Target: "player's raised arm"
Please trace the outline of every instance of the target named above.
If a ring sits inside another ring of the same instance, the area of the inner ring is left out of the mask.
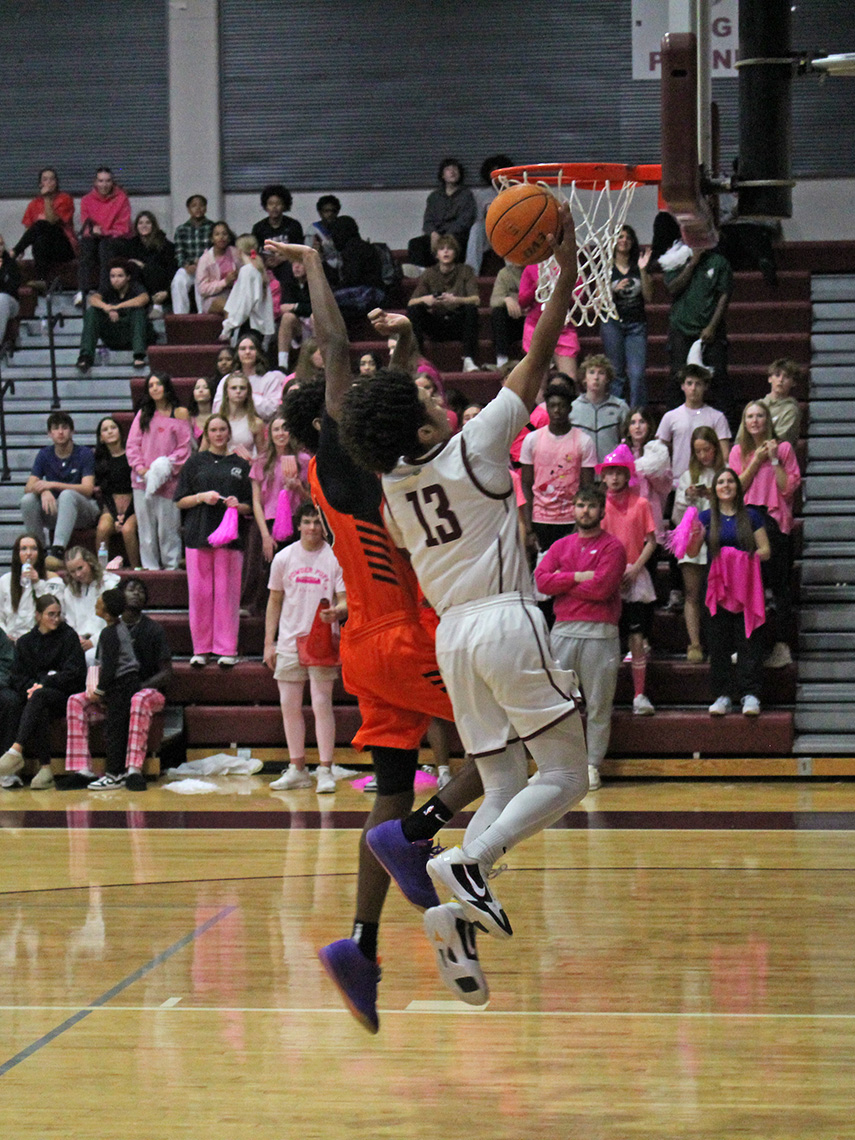
[[[276,242],[269,239],[265,242],[265,250],[277,253],[291,262],[303,261],[311,298],[314,334],[323,359],[326,378],[326,408],[331,417],[338,420],[342,402],[352,382],[349,339],[345,323],[324,272],[320,253],[313,248],[301,245]]]
[[[568,205],[564,203],[560,210],[561,236],[551,235],[550,241],[561,272],[551,297],[547,302],[535,327],[528,353],[512,371],[504,383],[518,395],[529,409],[534,406],[538,390],[551,360],[570,305],[577,278],[577,260],[574,222]]]
[[[396,343],[389,362],[390,369],[401,371],[407,371],[407,366],[416,345],[416,338],[409,318],[402,314],[392,313],[378,308],[368,312],[368,318],[376,332],[384,338],[395,337]]]

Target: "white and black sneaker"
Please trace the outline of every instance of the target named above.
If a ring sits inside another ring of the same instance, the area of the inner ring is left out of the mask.
[[[87,790],[92,791],[102,791],[118,789],[125,787],[127,780],[127,772],[123,772],[117,774],[107,773],[88,784]]]
[[[477,860],[467,858],[460,847],[452,847],[443,851],[427,863],[427,870],[436,887],[448,889],[461,903],[468,919],[495,937],[502,939],[510,938],[513,933],[511,925],[500,903],[492,893],[486,881],[486,877],[492,877],[489,872],[485,874]]]
[[[470,1005],[483,1006],[489,999],[489,988],[480,966],[476,946],[476,933],[474,925],[466,919],[464,910],[460,902],[452,902],[428,909],[424,914],[423,924],[426,935],[436,954],[437,966],[444,985],[457,998]]]

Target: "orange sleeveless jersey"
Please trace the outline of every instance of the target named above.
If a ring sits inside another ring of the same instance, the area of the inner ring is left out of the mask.
[[[410,615],[419,622],[418,585],[412,568],[395,546],[384,527],[337,511],[328,502],[321,488],[317,473],[316,460],[313,456],[308,469],[309,483],[313,501],[320,512],[327,538],[342,569],[347,597],[348,619],[345,629],[350,636],[379,620],[386,620],[394,613]]]

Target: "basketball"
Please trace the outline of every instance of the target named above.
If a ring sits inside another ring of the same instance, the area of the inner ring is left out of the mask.
[[[516,264],[527,265],[545,260],[551,254],[547,239],[549,234],[557,235],[559,220],[559,208],[557,200],[547,189],[535,184],[523,183],[500,192],[489,207],[486,216],[486,233],[492,247],[498,255]]]

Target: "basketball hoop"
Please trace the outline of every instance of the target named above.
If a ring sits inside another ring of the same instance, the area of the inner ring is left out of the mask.
[[[567,319],[575,325],[596,325],[598,321],[617,317],[611,286],[611,279],[616,239],[625,222],[636,186],[643,184],[658,185],[661,180],[661,168],[658,164],[631,166],[614,163],[566,163],[562,164],[539,164],[496,169],[491,175],[495,188],[500,191],[521,183],[531,182],[549,188],[559,201],[568,203],[575,220],[579,278]],[[554,256],[538,264],[539,278],[535,299],[543,305],[551,296],[560,272]],[[580,191],[586,192],[587,201],[580,196]]]

